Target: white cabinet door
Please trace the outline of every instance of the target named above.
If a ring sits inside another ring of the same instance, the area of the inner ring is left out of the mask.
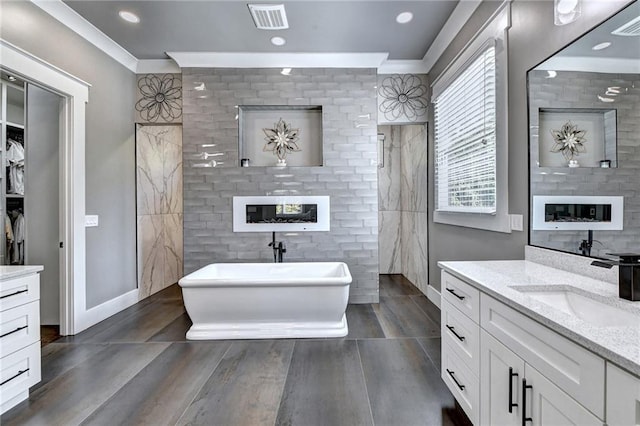
[[[534,426],[544,426],[548,425],[559,426],[569,425],[584,426],[602,426],[603,422],[564,392],[530,365],[525,364],[525,377],[520,384],[523,395],[521,416],[523,416],[521,423]]]
[[[521,424],[521,385],[525,367],[524,361],[482,329],[481,334],[481,354],[480,385],[481,393],[480,412],[482,425],[499,425],[504,426]]]
[[[634,376],[609,363],[607,365],[607,395],[606,402],[607,424],[611,426],[631,426],[640,425],[640,378]]]

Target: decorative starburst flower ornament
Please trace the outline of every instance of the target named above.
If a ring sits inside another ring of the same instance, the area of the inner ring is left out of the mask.
[[[585,134],[586,136],[586,130],[578,130],[577,125],[573,125],[570,121],[565,123],[560,130],[550,130],[555,143],[551,151],[555,153],[561,152],[567,161],[571,160],[580,153],[587,152],[584,144],[586,141]]]
[[[415,121],[424,114],[427,108],[427,87],[423,84],[419,77],[413,74],[408,74],[400,75],[396,74],[391,76],[384,78],[379,89],[380,96],[384,99],[380,104],[379,109],[384,115],[387,120],[396,120],[404,116],[410,121]]]
[[[180,118],[182,114],[181,97],[182,99],[182,87],[180,78],[171,74],[166,74],[161,76],[153,74],[148,74],[138,79],[138,86],[141,96],[140,100],[135,104],[135,108],[144,122],[173,122]]]
[[[300,129],[295,129],[291,127],[291,124],[286,123],[281,117],[278,122],[274,124],[274,128],[264,128],[262,129],[266,136],[265,139],[266,143],[262,151],[272,151],[278,158],[280,162],[284,162],[286,155],[291,152],[302,151],[297,144],[299,139]]]

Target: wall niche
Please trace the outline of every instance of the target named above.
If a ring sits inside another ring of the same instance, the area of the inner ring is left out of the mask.
[[[323,119],[322,106],[276,106],[272,105],[262,106],[243,105],[239,107],[239,166],[245,167],[266,166],[323,166]]]

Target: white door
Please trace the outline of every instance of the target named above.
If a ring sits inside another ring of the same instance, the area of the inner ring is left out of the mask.
[[[640,378],[633,376],[626,372],[611,364],[607,364],[607,381],[606,402],[607,424],[611,426],[634,426],[640,424]]]
[[[480,376],[481,401],[480,405],[481,425],[521,425],[522,383],[523,376],[525,369],[525,364],[523,360],[487,332],[482,330],[480,353],[481,364]]]
[[[574,400],[530,365],[525,364],[525,382],[521,382],[521,387],[528,386],[523,396],[522,406],[524,410],[522,423],[531,426],[545,425],[562,426],[566,425],[587,426],[602,426],[603,422]]]

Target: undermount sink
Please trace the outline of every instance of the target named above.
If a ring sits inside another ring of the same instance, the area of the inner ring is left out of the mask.
[[[514,287],[515,289],[538,301],[570,315],[574,316],[592,325],[599,327],[616,327],[637,325],[640,321],[640,316],[619,308],[608,303],[570,289],[544,290],[532,290]]]

